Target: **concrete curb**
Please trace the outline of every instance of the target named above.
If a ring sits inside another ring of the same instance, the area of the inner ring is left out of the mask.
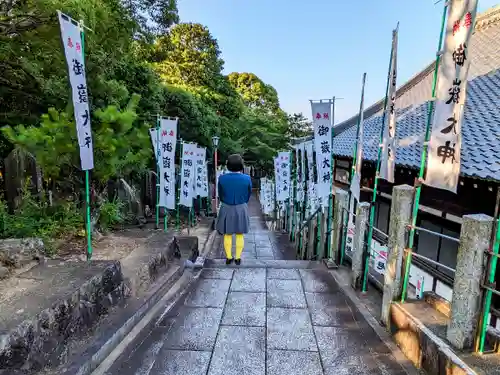
[[[113,333],[97,351],[91,354],[90,358],[83,363],[71,364],[62,371],[62,375],[89,375],[99,366],[123,340],[137,324],[166,293],[175,285],[182,276],[184,272],[184,265],[177,265],[172,267],[166,274],[159,279],[157,284],[151,291],[151,295],[147,300],[143,302],[141,306]]]
[[[173,285],[168,286],[168,291],[158,298],[149,300],[142,314],[133,319],[132,318],[123,326],[124,328],[113,340],[114,345],[111,346],[99,356],[99,361],[94,361],[96,365],[93,367],[93,371],[83,372],[79,372],[75,375],[105,375],[111,367],[126,351],[130,349],[129,345],[142,333],[142,334],[158,322],[158,315],[162,316],[169,312],[190,289],[190,287],[198,278],[193,276],[192,272],[188,271],[182,274]]]
[[[190,286],[199,278],[199,272],[195,277],[191,270],[186,270],[184,261],[181,266],[177,266],[175,270],[162,277],[159,282],[157,288],[152,292],[152,296],[138,309],[136,313],[125,322],[121,328],[117,330],[109,340],[92,356],[92,360],[81,367],[78,371],[70,374],[83,375],[101,375],[105,374],[117,359],[127,350],[129,346],[139,334],[158,322],[155,318],[164,306],[164,309],[160,316],[163,316],[171,310],[183,296],[190,290]],[[203,257],[210,251],[216,237],[216,231],[209,231],[203,248],[200,253]]]
[[[360,312],[370,326],[389,349],[391,353],[406,372],[409,375],[420,375],[423,373],[415,368],[408,359],[394,342],[391,335],[381,326],[376,318],[369,313],[362,302],[352,289],[351,285],[336,275],[334,271],[329,271],[330,274],[335,280],[343,292],[350,300]]]
[[[210,230],[206,240],[203,248],[200,252],[200,256],[204,257],[205,259],[207,255],[208,255],[212,248],[214,243],[217,236],[217,231],[215,230]]]

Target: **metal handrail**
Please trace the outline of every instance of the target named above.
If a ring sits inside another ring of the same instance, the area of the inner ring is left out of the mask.
[[[433,260],[429,258],[414,252],[412,252],[412,256],[418,258],[422,259],[427,262],[442,268],[446,269],[451,272],[456,273],[456,270],[443,264]],[[406,252],[410,252],[412,250],[408,249],[403,250]]]
[[[302,222],[300,228],[299,227],[299,232],[302,231],[309,222],[320,212],[321,208],[321,206],[319,206],[309,217]]]
[[[385,237],[386,238],[390,237],[389,236],[389,235],[379,229],[374,226],[373,225],[373,230],[379,234]]]
[[[432,231],[428,229],[416,226],[413,226],[409,224],[405,227],[408,229],[413,229],[417,231],[418,232],[423,232],[428,233],[435,236],[439,237],[458,243],[460,243],[460,240],[457,238],[453,237],[443,234]]]

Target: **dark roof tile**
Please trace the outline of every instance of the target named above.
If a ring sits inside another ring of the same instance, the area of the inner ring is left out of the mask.
[[[500,6],[479,17],[475,32],[472,39],[470,51],[472,56],[462,130],[461,171],[462,175],[486,179],[500,180],[500,21]],[[396,163],[402,166],[419,168],[423,142],[428,114],[428,101],[431,96],[431,90],[433,71],[430,66],[406,83],[398,90],[397,105],[397,126],[396,135],[399,144],[396,154]],[[376,161],[382,120],[380,100],[365,111],[363,160]],[[337,134],[334,139],[333,148],[335,155],[351,157],[353,152],[356,129],[356,116],[336,126]]]

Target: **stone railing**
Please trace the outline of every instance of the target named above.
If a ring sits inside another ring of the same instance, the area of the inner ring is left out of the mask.
[[[460,234],[455,273],[449,310],[449,322],[447,328],[446,339],[457,349],[471,348],[478,331],[484,288],[482,284],[486,273],[487,254],[489,250],[494,218],[479,213],[478,215],[464,215]],[[278,218],[277,229],[290,231],[290,238],[295,242],[298,258],[306,260],[319,260],[335,267],[340,263],[343,240],[346,235],[345,225],[348,205],[348,194],[344,190],[336,189],[331,227],[331,233],[327,233],[328,210],[319,211],[314,218],[300,222],[299,214],[291,207],[287,215]],[[407,246],[408,227],[411,221],[414,193],[414,187],[407,185],[400,185],[393,188],[388,236],[387,257],[382,286],[382,305],[380,313],[380,322],[390,327],[391,306],[401,300],[403,288],[407,255],[410,251]],[[352,288],[360,290],[365,272],[366,257],[369,256],[366,243],[370,203],[362,202],[356,206],[355,223],[351,256],[350,275]]]

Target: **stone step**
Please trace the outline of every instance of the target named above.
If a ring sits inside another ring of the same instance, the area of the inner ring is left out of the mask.
[[[294,260],[274,260],[254,259],[248,258],[250,259],[243,259],[241,265],[235,265],[234,263],[230,265],[226,265],[225,259],[206,259],[205,261],[204,268],[274,268],[283,268],[306,269],[323,268],[321,262],[314,261]]]

